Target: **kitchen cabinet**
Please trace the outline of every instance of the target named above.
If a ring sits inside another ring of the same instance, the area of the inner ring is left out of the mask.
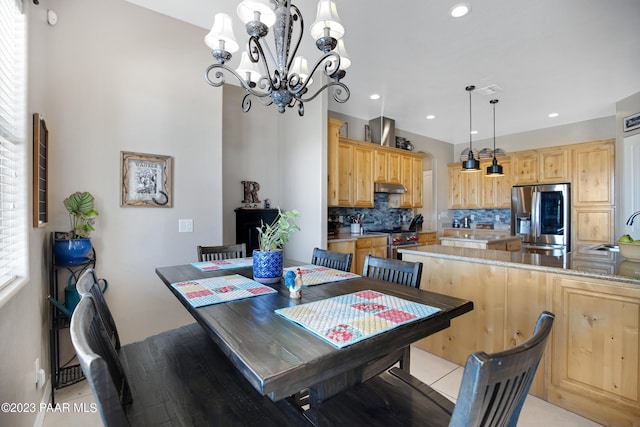
[[[327,200],[328,206],[339,206],[339,177],[340,173],[339,166],[339,130],[343,123],[341,121],[334,119],[328,119],[328,138],[327,142],[328,150],[328,180],[327,184],[328,188]]]
[[[402,195],[401,202],[402,207],[422,207],[422,154],[390,147],[383,147],[366,142],[345,138],[339,136],[339,129],[342,124],[339,120],[329,119],[328,126],[328,178],[327,185],[328,191],[327,198],[329,207],[374,207],[373,182],[402,183],[408,191]]]
[[[499,208],[504,209],[511,209],[511,190],[512,186],[511,179],[511,163],[509,159],[504,157],[498,157],[499,163],[503,168],[504,176],[491,176],[485,174],[487,167],[491,166],[493,159],[481,161],[482,187],[482,199],[481,206],[485,209]]]
[[[352,261],[351,265],[350,272],[360,274],[356,269],[355,261],[356,253],[356,239],[335,242],[329,242],[327,248],[330,251],[338,252],[343,253],[348,253],[352,254]]]
[[[362,274],[364,266],[364,259],[367,254],[382,258],[387,258],[387,247],[388,245],[386,236],[379,236],[375,237],[359,237],[356,242],[355,271],[358,274]]]
[[[352,181],[354,182],[354,193],[353,206],[358,207],[365,207],[374,208],[373,179],[373,157],[374,151],[368,147],[355,146],[353,149],[354,154],[353,159],[354,160]]]
[[[482,180],[483,175],[481,171],[470,171],[462,172],[460,163],[453,163],[448,165],[449,187],[449,209],[481,209]]]
[[[588,251],[589,248],[602,243],[612,243],[615,239],[614,171],[615,163],[615,148],[613,140],[608,140],[576,145],[572,150],[573,163],[572,192],[572,222],[574,226],[572,232],[572,251],[577,253],[584,257],[597,258],[602,256]]]
[[[433,245],[437,244],[437,233],[435,232],[419,232],[418,235],[418,242],[422,245]]]
[[[513,185],[521,185],[543,183],[555,183],[568,182],[571,178],[570,169],[570,150],[566,147],[556,147],[547,149],[529,150],[520,152],[512,153],[512,177]]]
[[[531,388],[530,393],[553,404],[591,419],[603,425],[620,426],[638,426],[640,418],[640,289],[637,284],[606,278],[591,277],[563,272],[564,268],[540,266],[537,270],[530,265],[521,266],[507,258],[494,261],[472,257],[461,260],[432,256],[426,252],[421,255],[403,254],[403,259],[424,264],[420,288],[474,301],[474,310],[452,321],[451,327],[416,343],[417,346],[462,366],[469,353],[476,351],[493,351],[507,349],[519,344],[531,335],[537,317],[544,309],[556,314],[553,330]]]
[[[552,288],[552,310],[556,315],[550,350],[550,357],[552,365],[546,399],[552,403],[590,418],[605,425],[637,425],[640,418],[640,289],[617,285],[608,281],[559,275],[553,275],[549,277]]]

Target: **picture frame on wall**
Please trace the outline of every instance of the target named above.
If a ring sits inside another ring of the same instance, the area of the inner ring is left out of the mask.
[[[640,113],[636,113],[636,114],[626,117],[623,120],[623,131],[626,132],[634,130],[640,128]]]
[[[121,151],[121,207],[160,207],[165,208],[172,207],[172,160],[170,156]]]
[[[48,129],[44,117],[38,113],[34,113],[33,116],[33,227],[37,228],[45,226],[48,222],[48,146],[49,142]]]

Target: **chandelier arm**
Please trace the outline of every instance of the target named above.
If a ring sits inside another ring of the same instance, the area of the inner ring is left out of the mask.
[[[307,87],[313,76],[321,65],[324,65],[324,74],[329,77],[332,77],[335,72],[339,70],[340,62],[340,56],[335,52],[329,52],[319,59],[314,66],[302,85],[295,87],[298,85],[300,78],[298,74],[294,73],[290,76],[288,83],[288,89],[292,95],[299,97],[298,94],[302,94],[306,91]],[[336,61],[335,63],[329,60],[331,56],[334,57]],[[322,87],[326,89],[326,85]]]
[[[270,92],[264,93],[258,92],[251,88],[239,74],[232,69],[227,66],[223,64],[211,64],[207,69],[205,74],[205,78],[208,84],[215,87],[221,87],[225,82],[225,75],[221,70],[216,71],[215,78],[220,80],[218,81],[212,81],[209,76],[211,71],[216,68],[220,68],[228,72],[229,72],[237,78],[242,87],[247,93],[257,97],[257,98],[261,98],[269,95]]]
[[[294,59],[295,58],[300,44],[304,33],[304,27],[303,18],[301,13],[297,6],[290,4],[290,10],[294,10],[295,14],[293,19],[295,22],[299,20],[300,30],[299,36],[297,41],[293,50],[289,56],[289,60],[287,64],[287,70],[290,70]]]
[[[254,63],[259,63],[261,58],[266,71],[266,77],[271,75],[268,62],[267,61],[259,38],[255,36],[251,36],[248,43],[248,47],[250,60]],[[265,80],[269,81],[270,91],[275,90],[273,83],[270,78]]]
[[[333,86],[337,86],[333,93],[333,98],[336,102],[343,103],[347,101],[350,97],[350,91],[346,85],[341,82],[334,81],[326,84],[317,90],[314,94],[309,97],[305,98],[298,96],[295,98],[300,102],[307,102],[312,100],[318,96],[321,92]],[[343,89],[345,93],[343,96]]]

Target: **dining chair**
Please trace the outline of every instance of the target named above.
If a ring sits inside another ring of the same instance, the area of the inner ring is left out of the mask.
[[[421,262],[412,262],[386,258],[380,258],[367,254],[364,259],[363,276],[395,283],[415,288],[419,288],[423,265]]]
[[[110,310],[104,298],[103,292],[100,288],[99,283],[100,282],[94,269],[88,268],[78,279],[76,283],[76,289],[81,297],[87,295],[91,295],[95,302],[97,310],[104,324],[107,333],[112,344],[116,350],[119,350],[121,346],[119,335],[116,325]]]
[[[71,339],[82,370],[93,392],[98,410],[106,427],[168,425],[208,426],[213,425],[259,425],[280,426],[284,425],[307,426],[311,423],[287,400],[273,402],[268,397],[260,395],[233,365],[200,325],[196,323],[170,330],[121,347],[118,352],[111,344],[107,331],[92,294],[84,294],[73,313],[70,327]]]
[[[462,427],[485,426],[504,426],[515,427],[546,345],[555,317],[552,313],[542,312],[537,320],[533,335],[526,341],[511,349],[491,354],[476,352],[469,356],[465,366],[457,400],[455,404],[426,384],[401,369],[393,368],[332,398],[305,413],[317,426],[348,425],[386,426],[391,425],[414,426],[443,426]]]
[[[242,244],[214,246],[197,246],[198,261],[210,261],[237,258],[246,258],[246,243],[240,243]]]
[[[313,251],[311,264],[335,269],[347,272],[350,272],[353,257],[353,253],[344,253],[320,249],[316,247]]]

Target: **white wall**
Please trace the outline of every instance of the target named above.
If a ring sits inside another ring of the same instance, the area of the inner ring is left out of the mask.
[[[623,119],[631,115],[640,113],[640,91],[619,101],[616,105],[616,155],[616,171],[615,182],[619,183],[615,188],[617,205],[616,218],[616,238],[623,234],[630,233],[636,239],[640,238],[638,234],[640,218],[636,218],[632,228],[625,225],[627,220],[632,213],[640,209],[640,190],[638,186],[638,164],[631,161],[638,158],[640,147],[640,128],[624,133],[623,126]]]

